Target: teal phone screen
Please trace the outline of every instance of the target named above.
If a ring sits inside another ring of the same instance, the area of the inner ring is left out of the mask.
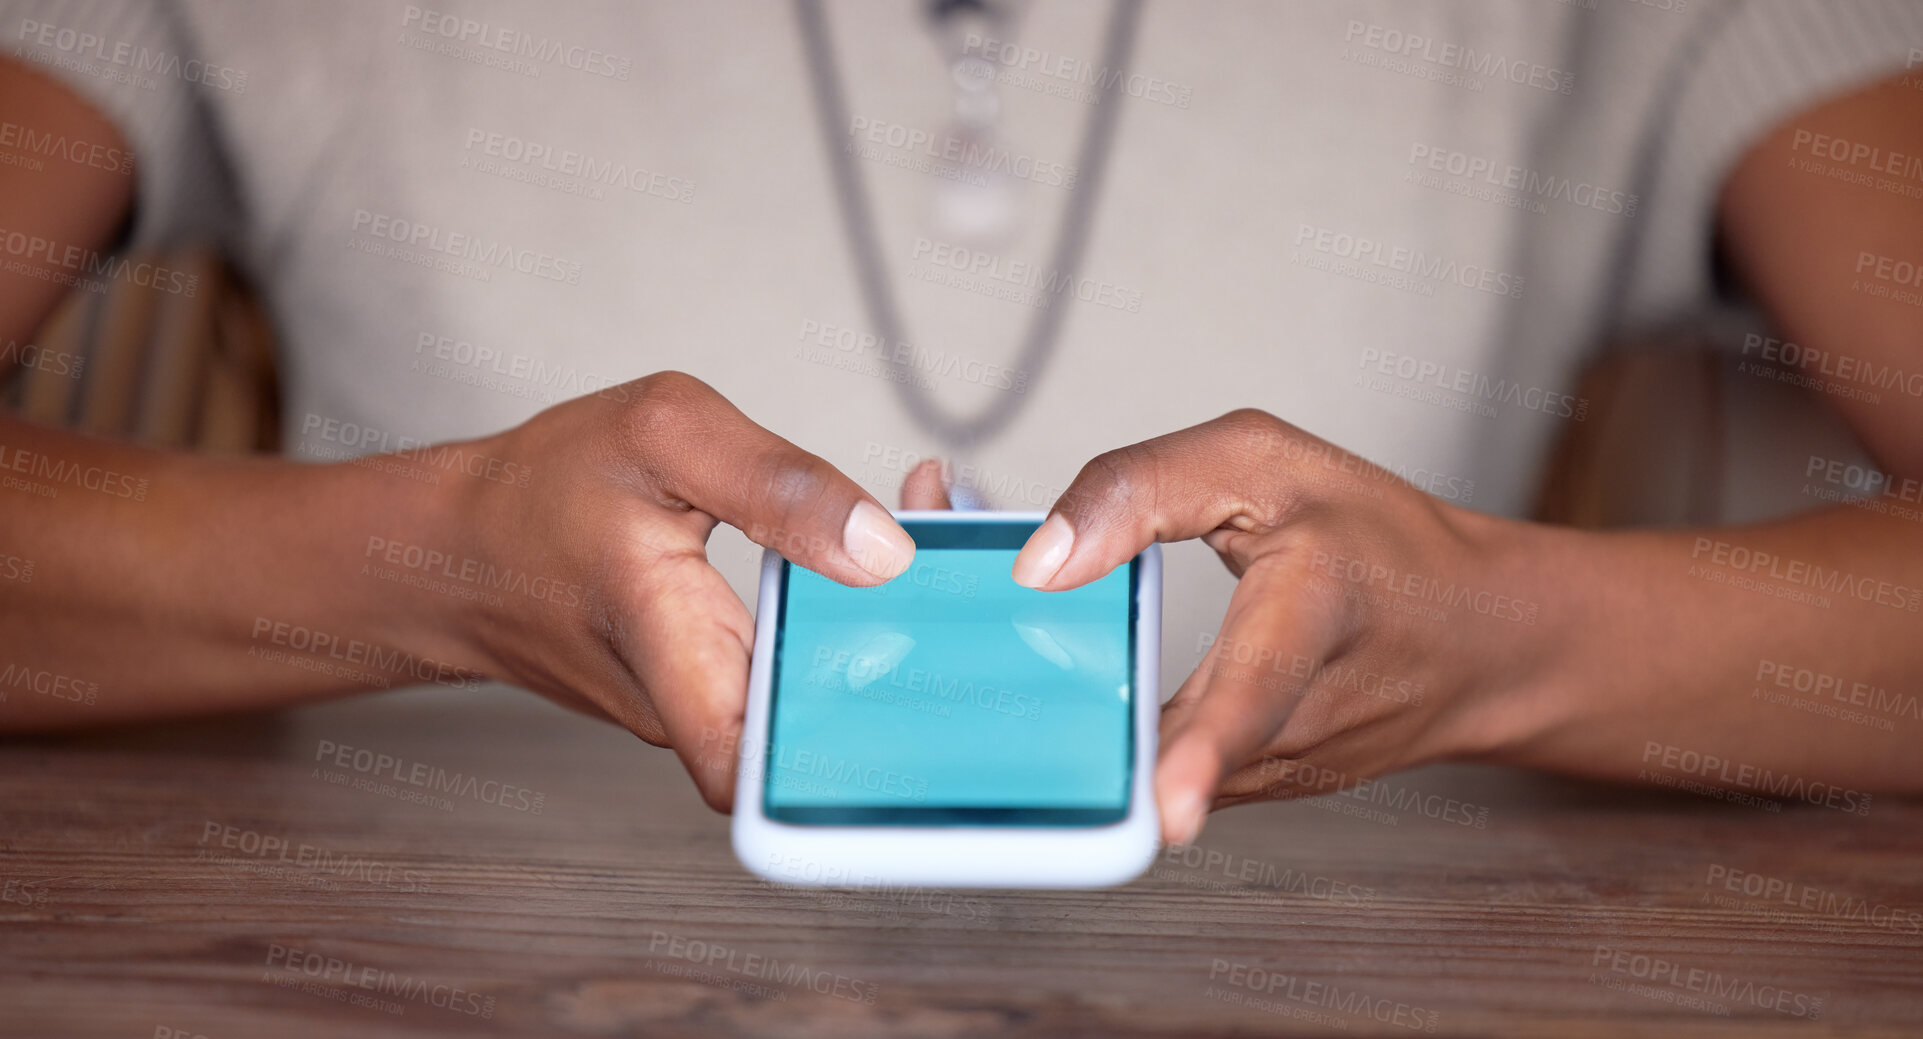
[[[765,813],[776,821],[828,825],[1094,825],[1119,821],[1128,813],[1133,756],[1136,561],[1076,590],[1043,593],[1013,583],[1009,568],[1035,522],[983,519],[960,523],[904,521],[918,549],[910,569],[879,588],[849,588],[785,561],[774,661],[770,737],[763,774]]]

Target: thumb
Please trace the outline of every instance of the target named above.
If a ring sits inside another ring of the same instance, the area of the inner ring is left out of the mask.
[[[1268,479],[1247,450],[1250,441],[1282,423],[1261,413],[1244,411],[1100,455],[1084,466],[1016,557],[1012,577],[1023,586],[1046,590],[1070,589],[1102,577],[1153,543],[1198,538],[1225,525],[1244,526],[1250,522],[1250,496],[1259,494]]]

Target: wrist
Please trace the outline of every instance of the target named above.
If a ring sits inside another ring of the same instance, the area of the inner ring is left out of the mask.
[[[1463,557],[1471,563],[1462,581],[1506,608],[1485,616],[1452,620],[1444,638],[1455,647],[1455,712],[1445,728],[1454,757],[1503,763],[1520,761],[1526,748],[1573,720],[1581,690],[1570,678],[1575,652],[1598,619],[1576,593],[1595,584],[1585,576],[1596,566],[1595,535],[1581,531],[1457,510],[1450,523],[1470,547]]]
[[[332,582],[355,589],[347,610],[351,632],[388,652],[398,651],[407,675],[394,675],[396,686],[418,680],[465,686],[491,667],[479,636],[489,595],[478,576],[490,563],[471,518],[480,514],[481,482],[468,474],[458,459],[492,453],[485,440],[445,444],[329,465],[338,541],[347,547],[345,579]]]

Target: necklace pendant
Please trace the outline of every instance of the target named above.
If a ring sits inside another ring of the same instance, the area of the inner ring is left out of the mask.
[[[975,248],[986,248],[1002,245],[1012,238],[1015,230],[1018,205],[1015,186],[1006,175],[961,166],[954,168],[955,176],[938,179],[934,189],[933,221],[939,235],[944,239]]]
[[[955,86],[951,126],[942,141],[949,154],[942,155],[934,191],[934,226],[942,237],[977,249],[1003,244],[1014,237],[1018,213],[1017,187],[1009,176],[993,168],[996,129],[1001,113],[1001,102],[995,87],[996,68],[979,55],[962,55],[950,69]]]

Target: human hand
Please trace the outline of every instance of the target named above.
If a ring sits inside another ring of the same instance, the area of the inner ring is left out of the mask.
[[[1501,694],[1529,683],[1538,606],[1517,591],[1527,587],[1518,554],[1506,548],[1527,527],[1449,506],[1374,465],[1260,411],[1240,410],[1203,424],[1101,455],[1083,467],[1013,564],[1017,582],[1049,592],[1096,581],[1153,543],[1202,538],[1239,579],[1222,626],[1201,663],[1164,708],[1155,786],[1166,841],[1191,844],[1212,807],[1335,791],[1379,775],[1444,758],[1480,755],[1526,731],[1530,716]]]
[[[743,719],[754,630],[750,612],[705,555],[707,537],[723,521],[796,563],[848,585],[875,586],[904,571],[912,559],[914,543],[880,504],[834,467],[754,423],[703,382],[679,372],[663,372],[552,407],[512,430],[466,446],[526,467],[527,485],[488,480],[463,481],[447,522],[466,557],[494,576],[520,574],[542,592],[464,599],[451,618],[456,640],[481,661],[479,669],[575,708],[614,720],[651,744],[675,748],[709,805],[725,812],[733,802],[735,745]]]

